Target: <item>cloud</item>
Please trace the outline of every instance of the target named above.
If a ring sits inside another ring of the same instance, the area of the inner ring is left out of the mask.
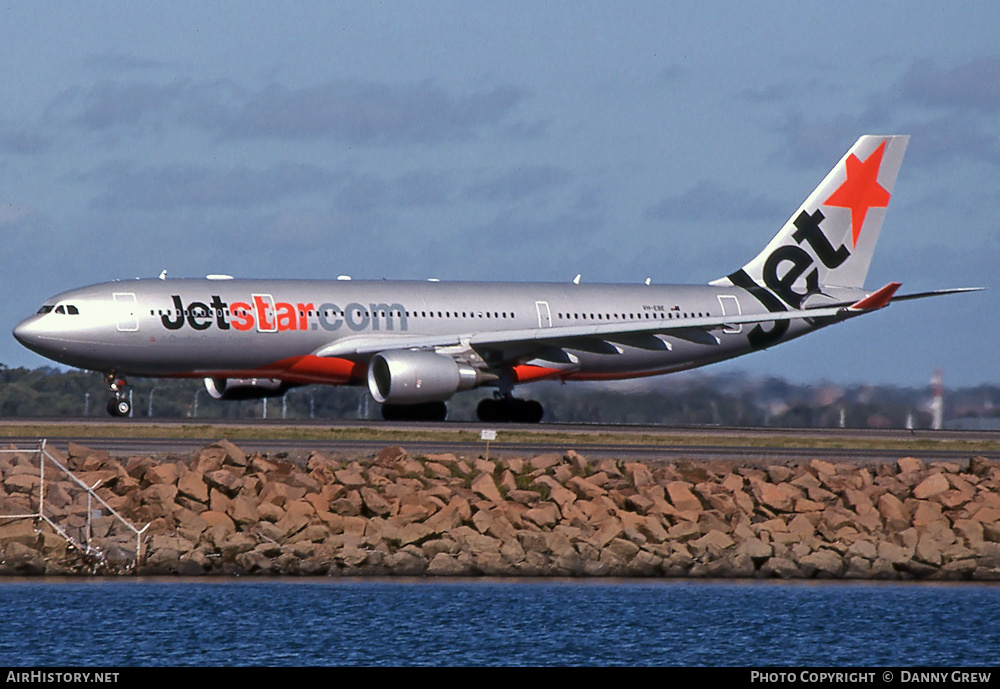
[[[164,84],[149,82],[125,82],[109,80],[103,80],[88,89],[73,87],[60,93],[46,110],[46,120],[67,120],[90,131],[104,131],[114,127],[137,125],[145,120],[161,125],[189,90],[191,84],[183,79]]]
[[[0,152],[8,154],[34,154],[47,151],[51,145],[51,139],[30,126],[7,122],[0,122]]]
[[[911,155],[919,160],[935,162],[958,158],[996,163],[1000,160],[1000,141],[996,128],[996,115],[1000,110],[1000,57],[985,56],[946,70],[928,59],[914,62],[894,85],[868,96],[863,110],[857,113],[839,113],[823,118],[810,119],[795,111],[787,112],[777,131],[785,136],[787,152],[793,165],[805,167],[821,166],[832,159],[836,159],[861,135],[867,133],[900,133],[913,135],[910,146]]]
[[[902,118],[889,114],[876,116],[877,108],[856,116],[843,113],[825,119],[807,120],[799,114],[789,114],[779,130],[785,137],[784,151],[795,167],[827,167],[840,158],[859,136],[869,133],[911,134],[908,156],[918,161],[938,163],[950,159],[962,158],[993,163],[1000,162],[1000,141],[995,133],[988,130],[981,117],[962,111],[950,112],[932,119]]]
[[[840,113],[824,119],[807,120],[800,112],[786,113],[785,121],[778,126],[778,131],[785,137],[784,154],[788,156],[793,166],[802,168],[829,167],[843,155],[847,149],[859,136],[868,132],[861,116]]]
[[[335,198],[335,208],[340,212],[371,212],[388,204],[390,195],[390,185],[379,177],[365,174],[352,177],[341,189]]]
[[[380,208],[396,207],[401,208],[409,208],[439,206],[450,202],[455,195],[455,185],[449,173],[432,170],[418,170],[390,179],[386,179],[369,173],[344,175],[345,180],[336,196],[336,208],[338,212],[370,212]]]
[[[995,113],[1000,111],[1000,56],[985,56],[948,69],[942,69],[929,60],[918,61],[912,65],[903,77],[899,85],[902,100],[930,107],[954,109],[970,109],[985,113]]]
[[[708,181],[699,181],[694,187],[679,195],[669,197],[644,211],[644,217],[648,220],[713,221],[740,220],[745,221],[768,220],[780,220],[784,211],[773,201],[762,195],[740,190],[729,190],[714,182]]]
[[[92,54],[83,58],[83,63],[100,72],[112,71],[117,72],[152,70],[159,70],[169,68],[170,64],[159,60],[145,59],[122,53],[103,52]]]
[[[288,196],[298,195],[329,187],[337,176],[318,167],[304,164],[279,163],[262,170],[241,166],[227,170],[197,165],[166,165],[138,168],[122,163],[111,163],[99,170],[84,176],[96,178],[104,182],[104,189],[95,200],[96,205],[116,208],[159,209],[183,207],[232,206],[251,206],[270,203]]]
[[[992,163],[1000,163],[1000,141],[995,133],[987,132],[980,119],[963,112],[953,112],[934,119],[911,124],[904,127],[905,131],[913,135],[907,152],[917,161],[936,162],[959,158],[964,158]]]
[[[5,227],[9,229],[16,226],[20,226],[25,219],[32,215],[30,210],[18,204],[11,202],[0,202],[0,227]]]
[[[253,94],[229,113],[229,120],[219,125],[219,134],[235,137],[265,137],[299,139],[329,137],[353,143],[383,143],[391,141],[432,141],[467,137],[479,126],[496,124],[524,98],[523,91],[507,86],[461,96],[453,96],[430,82],[397,86],[376,83],[338,80],[312,87],[294,89],[273,85]]]
[[[177,80],[170,82],[104,80],[87,89],[78,87],[64,91],[49,108],[49,115],[63,118],[94,132],[121,126],[183,124],[201,129],[221,139],[245,139],[252,138],[298,140],[332,139],[354,144],[378,144],[404,142],[429,142],[469,138],[483,127],[499,127],[527,96],[526,91],[508,85],[462,94],[452,94],[430,81],[396,85],[350,80],[334,80],[298,89],[272,84],[253,91],[228,80],[191,81]],[[538,123],[513,127],[523,135],[537,135]]]
[[[676,86],[681,80],[687,76],[689,70],[680,64],[670,64],[657,71],[655,78],[656,83],[662,87]]]
[[[474,197],[501,202],[508,202],[544,192],[563,185],[571,179],[572,175],[564,169],[549,165],[526,165],[494,177],[488,181],[469,187],[469,193]]]
[[[433,206],[446,204],[452,199],[454,192],[454,185],[449,175],[436,171],[416,171],[404,175],[394,180],[392,187],[392,195],[394,202],[402,206]]]

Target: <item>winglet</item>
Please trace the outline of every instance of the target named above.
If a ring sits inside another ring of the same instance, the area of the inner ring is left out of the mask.
[[[897,282],[892,282],[883,287],[848,307],[848,311],[862,311],[879,309],[888,305],[892,297],[902,284]]]

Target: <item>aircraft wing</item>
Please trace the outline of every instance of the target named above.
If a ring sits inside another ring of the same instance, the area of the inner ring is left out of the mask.
[[[649,349],[668,349],[669,345],[655,335],[666,335],[703,344],[718,344],[719,340],[711,331],[738,325],[776,322],[786,320],[848,317],[885,307],[899,283],[892,283],[859,301],[848,304],[768,313],[612,323],[595,323],[500,331],[475,331],[446,335],[412,335],[405,333],[371,333],[338,340],[314,352],[317,357],[363,357],[387,350],[404,349],[441,349],[451,347],[481,349],[520,350],[523,354],[534,348],[564,348],[603,353],[621,353],[615,343]]]

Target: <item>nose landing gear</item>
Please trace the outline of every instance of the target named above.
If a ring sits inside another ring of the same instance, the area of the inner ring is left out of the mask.
[[[105,380],[110,390],[114,393],[114,397],[108,400],[106,408],[109,415],[117,417],[129,417],[131,410],[131,404],[126,393],[127,381],[113,372],[105,375]]]

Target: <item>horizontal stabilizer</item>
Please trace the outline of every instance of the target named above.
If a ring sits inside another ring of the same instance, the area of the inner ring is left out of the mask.
[[[981,287],[964,287],[962,288],[951,288],[897,296],[892,297],[891,301],[896,302],[946,295],[982,291],[987,288]]]
[[[870,295],[856,302],[848,307],[850,311],[862,311],[879,309],[888,305],[891,301],[892,297],[902,284],[897,282],[893,282],[886,285]]]

